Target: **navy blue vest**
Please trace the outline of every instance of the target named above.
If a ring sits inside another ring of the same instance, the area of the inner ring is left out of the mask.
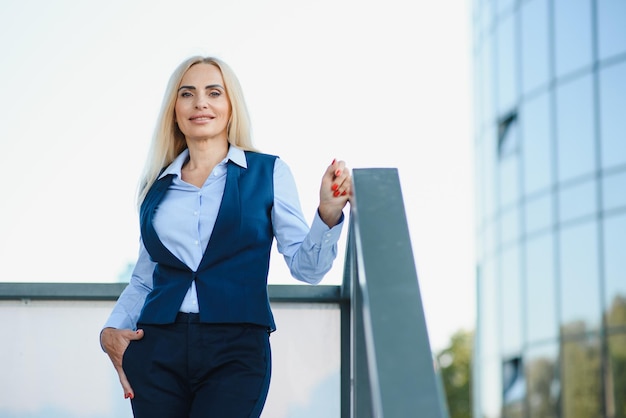
[[[273,175],[275,156],[246,151],[247,168],[243,168],[232,162],[227,162],[227,175],[224,193],[212,234],[197,271],[191,269],[167,249],[159,239],[153,225],[155,211],[172,181],[172,175],[166,176],[154,183],[143,201],[140,211],[140,223],[143,242],[152,260],[157,263],[153,275],[153,289],[147,297],[138,322],[142,323],[161,324],[173,322],[191,282],[195,280],[199,303],[200,321],[208,323],[251,323],[265,326],[274,331],[275,325],[268,298],[267,283],[271,247],[274,238],[271,220],[271,212],[274,198]]]

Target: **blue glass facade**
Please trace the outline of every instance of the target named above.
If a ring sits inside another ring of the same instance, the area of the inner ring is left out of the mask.
[[[477,322],[474,373],[474,410],[476,418],[559,418],[626,417],[626,0],[473,0],[474,132],[476,162]]]

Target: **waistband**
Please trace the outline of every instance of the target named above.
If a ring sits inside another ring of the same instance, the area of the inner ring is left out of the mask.
[[[252,328],[256,328],[261,329],[269,333],[272,333],[268,327],[262,325],[250,323],[212,323],[206,325],[210,325],[218,327],[235,327]],[[200,323],[200,313],[188,313],[178,312],[175,319],[175,323]]]
[[[188,313],[178,312],[175,321],[177,323],[199,323],[200,321],[200,314],[198,313]]]

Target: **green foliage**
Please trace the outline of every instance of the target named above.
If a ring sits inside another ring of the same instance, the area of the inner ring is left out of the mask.
[[[451,338],[449,347],[442,350],[436,355],[444,388],[446,393],[446,397],[450,418],[472,418],[471,397],[471,374],[473,339],[473,332],[461,330],[455,333]]]

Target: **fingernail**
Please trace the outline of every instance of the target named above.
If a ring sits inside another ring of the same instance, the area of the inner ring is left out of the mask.
[[[330,164],[333,165],[334,165],[336,161],[336,159],[333,159],[332,163]]]
[[[345,191],[344,191],[340,194],[343,196],[344,196],[348,193]]]
[[[337,197],[341,194],[340,193],[337,189],[334,193],[334,196]]]
[[[125,393],[124,396],[125,399],[128,399],[130,397],[130,393]]]
[[[335,191],[337,190],[339,186],[337,184],[333,184],[331,188],[334,192]]]
[[[341,169],[340,171],[339,169],[335,171],[335,176],[339,176],[341,173]]]

